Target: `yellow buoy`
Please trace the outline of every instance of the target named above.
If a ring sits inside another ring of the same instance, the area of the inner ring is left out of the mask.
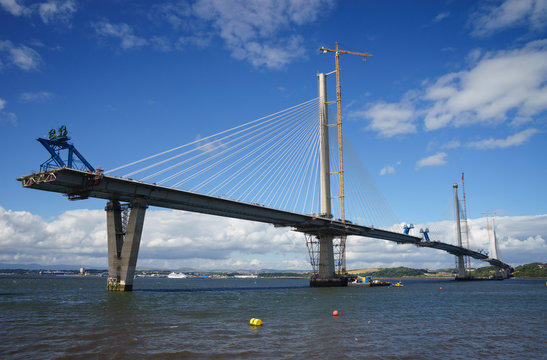
[[[252,318],[250,321],[250,325],[255,326],[261,326],[263,325],[263,321],[260,319]]]

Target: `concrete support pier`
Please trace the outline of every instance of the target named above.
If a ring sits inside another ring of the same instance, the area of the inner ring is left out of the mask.
[[[329,235],[321,235],[319,240],[320,242],[320,251],[318,271],[319,278],[324,279],[334,278],[335,274],[334,258],[333,247],[333,237]]]
[[[319,243],[320,249],[318,269],[318,274],[310,279],[310,286],[315,287],[328,287],[347,286],[348,280],[346,277],[337,276],[335,272],[335,266],[333,246],[333,236],[325,234],[319,237]]]
[[[124,233],[122,218],[122,209],[118,200],[109,201],[106,206],[107,218],[108,255],[109,273],[107,287],[109,291],[131,291],[132,287],[138,255],[147,203],[144,199],[136,198],[131,202],[130,207],[131,208],[126,228]]]

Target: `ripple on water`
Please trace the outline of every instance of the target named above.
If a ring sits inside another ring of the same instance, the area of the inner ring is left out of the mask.
[[[14,359],[41,358],[79,358],[130,359],[261,358],[285,359],[322,358],[351,359],[355,358],[386,359],[542,358],[547,351],[543,339],[547,338],[545,312],[546,289],[544,280],[535,281],[513,280],[499,282],[405,281],[405,288],[336,288],[326,289],[308,288],[306,280],[239,279],[235,280],[187,279],[175,282],[164,279],[137,279],[135,292],[129,293],[110,293],[105,290],[105,279],[2,279],[0,283],[0,338],[10,340],[0,342],[0,357]],[[260,327],[249,327],[249,318],[261,318],[265,324]],[[337,318],[331,315],[335,308],[341,313]]]

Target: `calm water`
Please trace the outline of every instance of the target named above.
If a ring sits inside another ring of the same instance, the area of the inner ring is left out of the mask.
[[[136,279],[133,293],[107,293],[105,278],[12,278],[2,277],[0,283],[0,359],[63,359],[73,358],[96,359],[189,359],[220,358],[312,359],[546,359],[547,350],[547,287],[544,280],[514,280],[468,283],[437,280],[407,280],[402,288],[308,288],[308,280],[234,279]],[[254,317],[262,319],[265,324],[259,328],[249,327],[249,320]],[[331,315],[336,308],[341,314],[336,318]]]

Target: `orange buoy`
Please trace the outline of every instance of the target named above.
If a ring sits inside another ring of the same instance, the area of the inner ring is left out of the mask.
[[[340,315],[339,314],[338,310],[334,310],[332,314],[332,315],[336,317],[336,316]]]
[[[444,288],[440,287],[440,291],[441,290]]]

